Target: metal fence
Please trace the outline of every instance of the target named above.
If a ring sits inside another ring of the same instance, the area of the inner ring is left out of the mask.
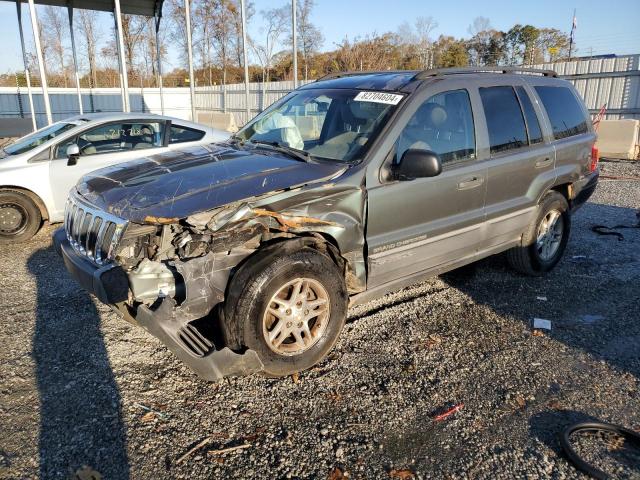
[[[81,89],[82,101],[84,112],[117,112],[122,111],[122,96],[120,88],[95,88],[91,89]],[[15,117],[30,117],[29,101],[26,88],[0,87],[0,118]],[[53,120],[60,120],[79,114],[77,91],[73,88],[50,88],[49,91]],[[164,96],[165,114],[184,119],[189,119],[191,114],[189,88],[163,88]],[[142,89],[138,88],[129,88],[131,111],[161,113],[159,89],[155,88]],[[34,108],[38,127],[46,126],[46,118],[44,102],[41,89],[35,86],[33,93]]]
[[[592,114],[597,113],[602,106],[606,106],[608,119],[629,118],[640,118],[640,55],[630,55],[613,58],[601,58],[537,65],[536,67],[556,70],[560,76],[572,82],[583,97]],[[242,125],[247,122],[244,88],[244,84],[232,84],[224,86],[200,87],[195,88],[195,105],[197,112],[224,112],[233,114],[237,125]],[[250,83],[250,111],[252,116],[294,89],[292,80],[266,83]],[[84,112],[113,112],[122,110],[122,98],[120,89],[116,88],[81,89]],[[0,87],[0,117],[22,117],[30,115],[26,88]],[[165,114],[189,120],[191,114],[189,88],[164,88]],[[53,115],[54,119],[59,120],[78,113],[76,89],[52,88],[50,92]],[[154,88],[130,88],[131,111],[161,113],[159,90]],[[44,104],[40,90],[34,87],[34,102],[38,127],[46,123]]]
[[[195,103],[197,111],[233,113],[238,125],[244,125],[249,119],[246,114],[245,93],[244,84],[231,84],[223,86],[199,87],[195,89]],[[265,83],[249,83],[249,97],[251,118],[268,106],[290,92],[294,87],[293,81],[281,81]],[[299,85],[310,82],[300,81]]]
[[[635,118],[640,120],[640,54],[609,58],[599,58],[579,60],[570,62],[550,63],[536,65],[537,68],[543,68],[555,70],[561,77],[573,83],[576,88],[585,101],[587,107],[592,114],[597,114],[601,107],[606,106],[606,119]]]

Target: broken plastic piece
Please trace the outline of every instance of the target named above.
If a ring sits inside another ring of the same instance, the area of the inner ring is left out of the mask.
[[[464,407],[464,403],[460,403],[456,405],[433,417],[434,421],[441,421],[456,413]]]

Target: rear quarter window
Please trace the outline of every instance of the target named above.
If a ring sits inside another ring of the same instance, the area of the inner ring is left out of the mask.
[[[588,132],[588,120],[578,100],[570,89],[566,87],[540,86],[536,86],[535,89],[545,109],[550,120],[554,137],[557,140]]]
[[[201,140],[204,136],[206,132],[199,130],[179,125],[172,125],[170,131],[170,144],[196,141]]]
[[[528,131],[529,143],[532,144],[542,143],[543,138],[539,122],[532,103],[527,93],[523,87],[517,85],[516,91],[521,103],[522,108],[525,115]]]

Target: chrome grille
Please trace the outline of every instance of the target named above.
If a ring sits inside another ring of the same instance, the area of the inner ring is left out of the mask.
[[[127,225],[125,220],[92,207],[78,199],[75,195],[71,194],[67,201],[65,210],[64,225],[67,238],[75,251],[86,257],[98,265],[104,265],[112,260],[115,250]]]

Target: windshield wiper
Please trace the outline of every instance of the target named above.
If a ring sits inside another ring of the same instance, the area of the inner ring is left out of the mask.
[[[269,147],[279,152],[284,153],[298,160],[306,162],[310,162],[312,159],[311,155],[308,152],[290,147],[286,145],[281,144],[275,141],[269,141],[251,140],[248,142],[258,145],[264,145]]]

